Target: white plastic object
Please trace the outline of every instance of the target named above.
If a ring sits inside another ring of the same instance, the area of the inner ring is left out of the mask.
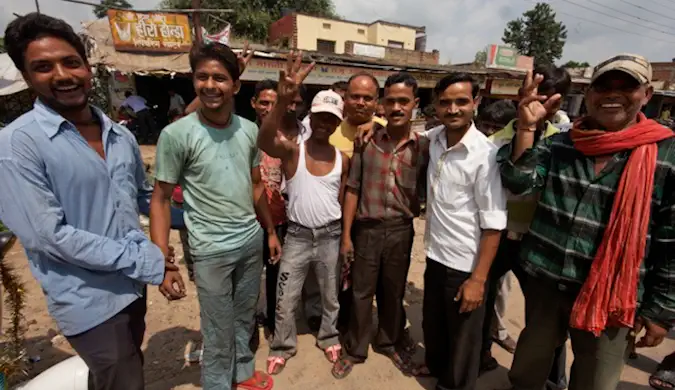
[[[88,368],[83,360],[78,356],[74,356],[50,368],[31,380],[16,387],[15,390],[88,390]]]

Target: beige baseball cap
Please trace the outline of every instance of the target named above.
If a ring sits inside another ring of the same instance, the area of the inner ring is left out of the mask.
[[[625,53],[613,57],[598,64],[594,69],[593,75],[591,80],[591,84],[595,82],[599,77],[608,72],[614,70],[621,71],[628,74],[637,80],[641,84],[651,83],[652,77],[652,68],[650,63],[645,57],[638,55]]]
[[[341,120],[343,120],[343,113],[344,103],[342,97],[332,90],[324,90],[317,93],[312,102],[310,112],[313,113],[327,112],[335,115]]]

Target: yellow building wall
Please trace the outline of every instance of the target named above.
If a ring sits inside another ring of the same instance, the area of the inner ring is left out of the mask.
[[[375,23],[369,27],[371,27],[370,31],[374,31],[374,35],[370,35],[370,43],[383,46],[388,46],[388,42],[389,40],[401,42],[404,44],[403,48],[409,50],[415,50],[415,43],[416,31],[410,28],[380,23]]]
[[[414,50],[416,33],[414,29],[388,25],[378,23],[370,25],[320,18],[297,14],[296,16],[297,36],[297,48],[302,50],[317,51],[317,39],[335,41],[335,52],[338,54],[344,54],[345,42],[350,41],[386,46],[389,40],[404,42],[404,49]],[[323,24],[330,25],[330,28],[325,28]],[[359,30],[364,30],[363,34],[359,34]]]

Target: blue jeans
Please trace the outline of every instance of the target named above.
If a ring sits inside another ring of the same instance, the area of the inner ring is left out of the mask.
[[[194,270],[200,308],[201,328],[204,343],[202,374],[202,385],[204,390],[231,390],[233,382],[237,383],[245,381],[253,376],[255,360],[249,345],[260,284],[263,233],[261,229],[258,234],[247,244],[238,249],[214,258],[195,258]]]
[[[339,343],[337,325],[337,320],[339,311],[338,292],[340,277],[340,268],[339,253],[341,233],[341,221],[336,221],[323,227],[312,229],[290,222],[285,239],[278,277],[275,328],[274,336],[270,346],[270,356],[277,356],[287,359],[296,354],[297,340],[297,333],[295,312],[300,302],[303,285],[310,269],[315,272],[322,301],[322,317],[321,326],[317,336],[317,344],[322,350]]]

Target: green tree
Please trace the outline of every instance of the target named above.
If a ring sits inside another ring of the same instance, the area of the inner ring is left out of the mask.
[[[556,21],[556,15],[552,7],[546,3],[537,3],[534,8],[524,13],[522,17],[508,23],[502,38],[503,42],[510,45],[519,51],[522,55],[534,57],[536,65],[547,64],[553,64],[555,60],[562,58],[563,49],[567,36],[567,31],[565,26],[560,22]]]
[[[107,16],[107,11],[109,8],[124,9],[131,9],[132,5],[128,1],[124,0],[101,0],[100,3],[101,5],[95,7],[93,11],[97,18],[103,18]]]
[[[212,14],[203,13],[201,18],[202,25],[211,33],[219,31],[229,22],[232,27],[232,34],[235,36],[261,42],[267,39],[269,26],[275,21],[282,17],[282,10],[289,9],[315,16],[337,18],[335,7],[332,0],[249,0],[245,1],[237,0],[202,0],[201,7],[215,9],[234,9],[231,13]],[[173,8],[182,9],[191,8],[191,0],[162,0],[161,8]]]
[[[488,49],[484,49],[477,52],[476,52],[473,64],[475,65],[473,66],[485,67],[488,55],[487,50]]]
[[[563,65],[562,67],[567,68],[586,68],[590,66],[591,65],[587,62],[568,61],[568,62]]]

